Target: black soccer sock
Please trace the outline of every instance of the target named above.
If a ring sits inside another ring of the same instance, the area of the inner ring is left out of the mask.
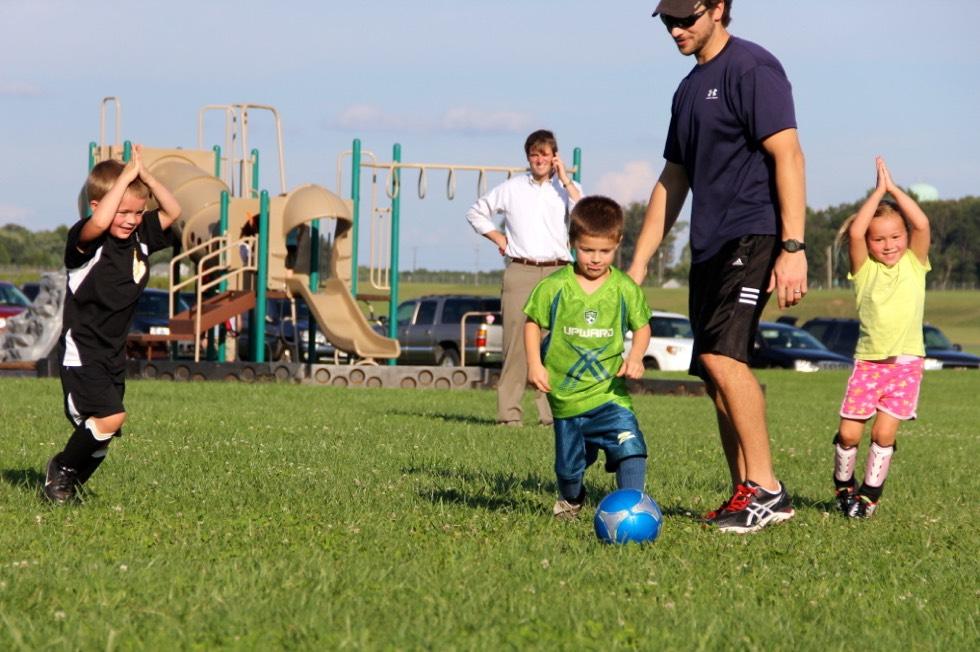
[[[93,455],[108,445],[108,442],[111,438],[111,433],[107,436],[95,431],[90,419],[77,426],[58,458],[61,464],[78,471],[88,466],[92,461]]]
[[[106,441],[103,446],[95,451],[82,466],[77,469],[77,479],[79,484],[84,484],[104,461],[109,451],[109,441]]]

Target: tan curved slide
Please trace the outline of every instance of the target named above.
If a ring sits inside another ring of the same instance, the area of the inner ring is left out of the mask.
[[[352,352],[363,358],[391,359],[399,357],[400,349],[398,341],[380,335],[373,330],[343,282],[336,278],[329,278],[317,293],[309,288],[309,275],[295,273],[287,279],[287,284],[291,292],[303,297],[318,325],[324,332],[328,340],[341,350]]]
[[[338,349],[366,358],[397,358],[400,352],[399,341],[379,335],[373,330],[350,293],[352,203],[315,184],[305,184],[285,194],[269,197],[269,249],[268,288],[280,290],[286,285],[305,299],[319,327]],[[143,147],[143,162],[156,178],[174,194],[183,209],[180,224],[183,245],[186,250],[207,241],[216,234],[220,211],[221,192],[229,190],[224,182],[208,171],[214,168],[214,152],[204,150],[156,149]],[[287,251],[286,236],[294,228],[321,218],[335,219],[337,226],[331,256],[331,278],[315,293],[309,290],[309,275],[289,272],[285,266]],[[229,206],[229,235],[237,235],[251,215],[258,212],[258,199],[232,197]]]

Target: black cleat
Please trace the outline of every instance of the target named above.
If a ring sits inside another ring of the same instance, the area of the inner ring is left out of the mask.
[[[858,494],[855,499],[848,513],[849,517],[867,519],[872,517],[878,508],[878,502],[863,494]]]
[[[43,491],[46,498],[54,504],[64,504],[75,498],[78,484],[77,470],[62,465],[58,460],[58,456],[56,455],[49,460],[46,469],[46,476]]]
[[[856,492],[854,486],[845,486],[837,489],[835,498],[839,509],[844,516],[850,516],[851,511],[857,498]]]

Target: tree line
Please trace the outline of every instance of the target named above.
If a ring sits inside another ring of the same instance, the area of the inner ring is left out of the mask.
[[[980,197],[969,196],[960,199],[923,202],[922,208],[930,218],[932,237],[930,256],[933,272],[927,277],[930,289],[974,289],[980,286]],[[806,232],[810,286],[823,288],[846,286],[848,268],[846,252],[835,246],[837,232],[843,222],[860,207],[862,200],[818,210],[807,209]],[[57,269],[62,266],[68,227],[62,226],[46,231],[32,231],[15,223],[0,226],[0,265]],[[690,264],[690,252],[687,246],[675,254],[677,238],[683,236],[685,223],[679,221],[668,235],[657,254],[650,262],[648,283],[659,286],[671,280],[686,282]],[[402,281],[470,283],[476,284],[499,283],[500,271],[482,272],[421,269],[401,272]],[[624,270],[632,259],[646,204],[634,202],[624,207],[626,219],[624,236],[616,264]],[[326,273],[330,252],[330,236],[321,236],[321,270]],[[169,259],[169,253],[162,252],[156,256],[163,260]]]

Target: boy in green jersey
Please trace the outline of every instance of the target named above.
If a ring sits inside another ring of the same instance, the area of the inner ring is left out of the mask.
[[[555,518],[575,518],[585,498],[583,479],[586,468],[597,460],[599,450],[605,451],[605,470],[616,473],[618,488],[644,489],[646,448],[625,384],[625,378],[640,378],[644,371],[642,358],[650,338],[649,309],[640,286],[612,265],[623,235],[624,215],[618,203],[605,197],[593,196],[580,200],[571,213],[569,237],[577,261],[542,280],[532,292],[524,308],[527,319],[524,332],[528,364],[528,380],[547,395],[554,417],[557,484],[560,496],[553,509]],[[633,330],[633,343],[629,357],[623,358],[625,335]]]

